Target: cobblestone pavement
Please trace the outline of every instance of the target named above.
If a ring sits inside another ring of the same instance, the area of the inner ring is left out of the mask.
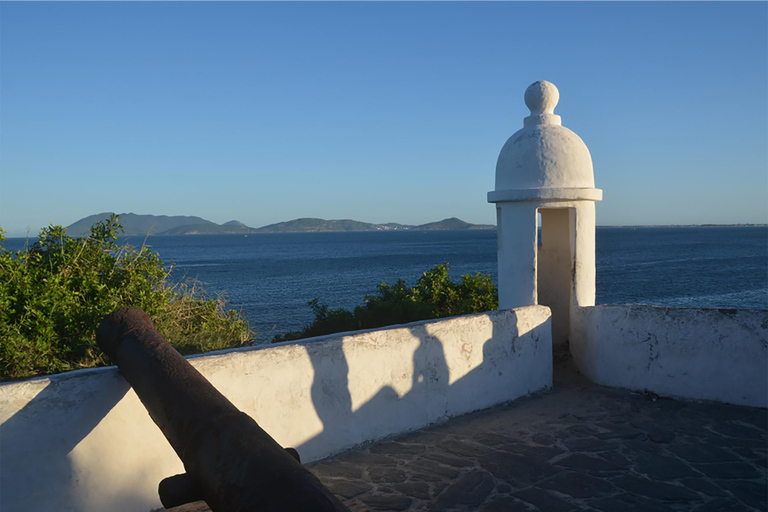
[[[768,410],[663,399],[652,395],[577,383],[568,378],[551,390],[486,411],[475,413],[376,445],[357,450],[309,465],[310,469],[354,511],[480,511],[488,512],[647,511],[766,511],[768,491]]]

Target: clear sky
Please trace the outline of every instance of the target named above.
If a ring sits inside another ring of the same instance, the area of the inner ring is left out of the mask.
[[[220,223],[235,219],[254,227],[300,217],[347,218],[371,222],[423,223],[453,216],[475,223],[495,223],[494,207],[486,202],[486,193],[493,189],[496,158],[506,139],[522,126],[524,88],[542,78],[557,84],[561,98],[556,114],[587,143],[594,159],[596,183],[606,197],[598,206],[599,225],[768,222],[768,3],[578,3],[460,2],[332,3],[320,2],[24,3],[0,3],[0,225],[11,235],[35,234],[44,224],[69,224],[91,214],[108,211],[163,215],[196,215]]]

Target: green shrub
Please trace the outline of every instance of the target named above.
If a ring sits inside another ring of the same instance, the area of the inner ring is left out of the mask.
[[[498,292],[489,275],[477,273],[475,275],[465,274],[458,283],[451,280],[448,274],[449,264],[436,266],[422,275],[414,287],[408,288],[404,280],[400,279],[393,285],[383,283],[379,285],[377,295],[366,296],[363,305],[355,307],[353,311],[342,309],[330,309],[327,305],[321,304],[317,298],[309,302],[315,316],[312,323],[300,331],[295,331],[273,337],[273,343],[341,332],[376,328],[384,326],[493,310],[498,309]]]
[[[41,229],[38,241],[26,250],[13,253],[0,246],[0,380],[16,379],[108,364],[95,342],[95,330],[102,318],[119,307],[140,307],[152,318],[157,330],[182,353],[192,353],[233,347],[248,343],[254,333],[236,311],[227,310],[224,299],[208,296],[202,288],[194,283],[170,284],[169,270],[156,253],[143,246],[139,248],[116,244],[122,228],[116,215],[95,225],[86,238],[71,238],[60,225]],[[5,239],[0,228],[0,243]]]

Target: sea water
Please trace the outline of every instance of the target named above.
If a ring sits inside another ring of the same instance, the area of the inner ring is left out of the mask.
[[[496,230],[470,230],[466,231],[395,231],[340,233],[284,233],[274,234],[123,237],[125,242],[137,245],[146,242],[167,263],[173,263],[172,279],[193,278],[206,284],[212,294],[224,293],[233,307],[240,309],[260,335],[256,342],[267,341],[274,335],[301,328],[314,318],[307,303],[315,298],[333,308],[351,308],[362,303],[364,296],[375,293],[380,282],[393,283],[401,277],[412,286],[422,273],[440,263],[449,263],[454,280],[466,273],[488,273],[496,281]],[[768,309],[768,227],[599,227],[596,234],[597,304],[640,303],[679,307]],[[2,244],[9,250],[21,249],[26,241],[22,239],[10,239]]]

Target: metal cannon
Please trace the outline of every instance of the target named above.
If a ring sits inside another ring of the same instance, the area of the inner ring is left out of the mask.
[[[301,465],[296,450],[286,451],[250,417],[239,410],[211,384],[185,359],[159,335],[149,317],[139,308],[118,309],[103,320],[96,332],[97,344],[118,367],[183,463],[186,473],[164,479],[159,485],[159,495],[164,507],[168,508],[204,499],[213,512],[297,511],[338,512],[348,510],[312,473]]]

